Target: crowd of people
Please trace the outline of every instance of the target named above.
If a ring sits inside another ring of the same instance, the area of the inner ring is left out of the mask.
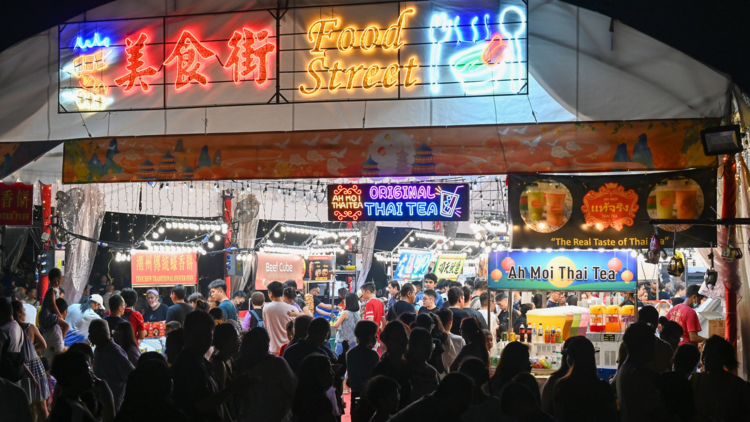
[[[34,297],[15,292],[10,300],[0,299],[0,421],[185,421],[338,422],[346,413],[352,422],[457,421],[750,421],[750,386],[733,373],[738,364],[732,345],[721,337],[699,338],[691,312],[702,298],[692,285],[665,319],[651,305],[640,308],[638,321],[625,331],[616,375],[610,382],[600,379],[596,365],[596,348],[585,336],[571,337],[563,343],[561,367],[549,376],[542,388],[531,372],[528,344],[517,342],[506,343],[496,368],[490,368],[490,353],[504,331],[513,330],[531,308],[570,305],[571,297],[555,292],[523,304],[519,296],[491,295],[484,280],[462,283],[446,281],[428,273],[420,283],[388,283],[388,297],[378,297],[375,285],[366,282],[358,292],[340,291],[338,304],[320,299],[320,288],[312,284],[306,297],[294,281],[268,283],[267,292],[236,293],[229,298],[224,280],[210,282],[208,295],[188,294],[182,285],[172,287],[165,298],[158,290],[147,290],[144,303],[134,289],[87,291],[78,303],[68,304],[61,289],[62,273],[51,270],[49,287],[41,303],[34,304]],[[141,351],[139,345],[147,335],[145,323],[165,322],[167,343],[163,353]],[[695,343],[703,343],[702,353]]]

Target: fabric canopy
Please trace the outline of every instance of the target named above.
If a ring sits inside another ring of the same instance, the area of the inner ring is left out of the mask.
[[[610,18],[557,1],[533,0],[528,3],[529,41],[529,95],[397,101],[362,101],[354,103],[330,103],[223,107],[107,113],[103,112],[58,114],[58,69],[61,65],[57,62],[58,28],[53,28],[4,51],[0,58],[0,141],[25,141],[58,140],[94,137],[159,135],[171,134],[319,130],[362,128],[466,125],[574,121],[720,117],[726,114],[730,81],[724,76],[691,58],[624,25],[614,23],[615,31],[610,33]],[[196,0],[171,3],[158,0],[144,0],[136,2],[113,2],[86,13],[85,21],[220,12],[249,9],[246,1],[207,2]],[[291,2],[290,6],[327,5],[335,2]],[[249,8],[270,6],[258,3]],[[83,15],[71,21],[84,21]]]

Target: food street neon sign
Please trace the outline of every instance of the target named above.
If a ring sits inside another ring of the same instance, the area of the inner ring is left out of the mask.
[[[365,90],[370,90],[376,87],[387,89],[393,88],[399,84],[401,68],[398,63],[392,63],[383,69],[377,64],[371,64],[365,71],[365,65],[361,64],[344,67],[340,67],[340,61],[335,61],[330,68],[326,68],[325,61],[325,51],[322,46],[324,38],[330,40],[339,24],[339,18],[317,20],[310,25],[307,32],[308,41],[313,43],[312,54],[322,54],[308,61],[307,72],[314,81],[314,86],[300,85],[298,90],[305,95],[312,95],[318,92],[324,84],[325,74],[329,74],[327,88],[332,93],[340,89],[350,90],[354,88],[356,83]],[[382,34],[377,26],[368,26],[357,35],[358,30],[352,27],[345,27],[339,31],[335,44],[338,51],[344,53],[357,49],[367,52],[379,47],[386,51],[399,51],[404,44],[401,38],[407,16],[415,14],[413,7],[401,12],[397,21],[389,26]],[[409,88],[415,85],[418,81],[414,76],[414,72],[419,66],[416,62],[416,58],[411,57],[403,67],[405,71],[405,76],[403,86]],[[337,77],[342,74],[340,83]],[[341,88],[345,81],[345,87]]]
[[[395,100],[446,98],[487,95],[524,95],[528,93],[526,8],[520,0],[498,0],[489,8],[470,5],[458,14],[425,0],[408,4],[400,3],[376,21],[370,21],[371,7],[359,4],[336,6],[333,13],[320,6],[320,13],[289,13],[283,24],[303,28],[303,51],[292,34],[275,34],[275,23],[282,18],[259,10],[231,12],[232,27],[205,23],[216,16],[207,14],[153,18],[137,18],[109,21],[68,23],[59,27],[60,82],[59,87],[59,112],[144,110],[212,106],[331,101],[366,101],[372,98]]]
[[[469,216],[469,188],[466,184],[338,184],[328,186],[329,220],[334,221],[467,221]]]

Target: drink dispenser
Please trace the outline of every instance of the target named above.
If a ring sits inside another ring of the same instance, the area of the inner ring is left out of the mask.
[[[635,308],[633,305],[626,305],[622,307],[621,320],[621,332],[625,332],[630,325],[634,322]]]
[[[590,322],[589,324],[590,332],[603,332],[605,327],[604,322],[606,307],[602,305],[591,305],[589,309],[590,313]]]
[[[619,305],[611,305],[607,306],[605,318],[605,332],[612,333],[616,333],[620,332],[621,328],[621,309]]]

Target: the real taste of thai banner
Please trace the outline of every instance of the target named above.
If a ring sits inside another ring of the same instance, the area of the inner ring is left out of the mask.
[[[637,284],[637,259],[630,251],[619,250],[617,251],[556,251],[550,252],[496,251],[489,253],[488,262],[489,275],[488,284],[490,289],[539,290],[544,291],[561,290],[611,291],[634,290]]]
[[[526,124],[313,131],[97,138],[65,141],[63,179],[64,183],[183,181],[204,180],[368,177],[417,177],[500,174],[530,172],[585,172],[671,170],[694,168],[716,168],[717,158],[704,155],[700,135],[700,130],[718,125],[718,119],[687,119],[621,122],[573,122]]]
[[[159,286],[169,286],[177,284],[197,284],[198,280],[197,257],[196,253],[162,252],[138,251],[132,254],[131,259],[131,269],[132,283],[134,287]]]
[[[715,218],[716,198],[716,170],[687,170],[686,171],[631,175],[583,176],[509,175],[509,204],[512,226],[511,249],[534,248],[577,249],[632,249],[647,248],[656,228],[647,219],[684,219]],[[660,241],[666,247],[672,247],[675,239],[679,247],[709,247],[716,244],[716,227],[685,224],[657,225]]]

